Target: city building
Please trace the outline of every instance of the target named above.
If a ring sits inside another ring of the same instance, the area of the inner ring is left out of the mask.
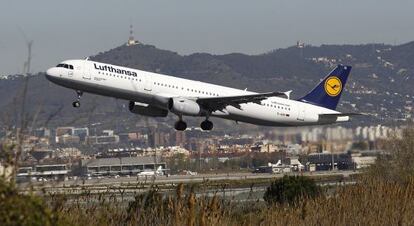
[[[351,154],[352,160],[354,162],[356,169],[360,169],[368,167],[373,164],[374,164],[379,154],[380,155],[384,153],[382,151],[374,150],[364,150],[366,151],[361,151],[355,152]]]
[[[39,129],[35,129],[33,132],[33,135],[40,138],[41,137],[49,137],[51,136],[51,132],[50,129],[46,128],[37,128]]]
[[[13,172],[14,166],[8,166],[4,165],[1,161],[0,163],[0,176],[6,178],[4,179],[8,180],[12,179],[10,178]]]
[[[113,130],[103,130],[101,135],[90,136],[86,137],[86,143],[91,145],[95,144],[99,145],[108,144],[115,144],[119,143],[120,139],[118,135],[115,135]]]

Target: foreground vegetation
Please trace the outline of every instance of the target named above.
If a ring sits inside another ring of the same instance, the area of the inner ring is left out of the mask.
[[[375,180],[360,184],[341,187],[333,195],[320,195],[313,198],[305,197],[295,202],[281,204],[277,202],[270,205],[260,202],[252,202],[240,203],[222,200],[217,195],[209,198],[205,197],[198,197],[190,190],[186,190],[183,185],[179,185],[175,194],[164,196],[155,190],[136,196],[135,200],[126,204],[113,197],[100,196],[93,198],[86,196],[81,196],[77,199],[71,200],[63,196],[52,196],[47,200],[31,195],[19,195],[11,188],[4,190],[6,184],[2,183],[0,203],[0,220],[3,225],[335,225],[377,224],[382,225],[414,225],[414,178],[404,183]]]
[[[230,199],[223,200],[218,194],[208,197],[195,195],[194,187],[181,185],[177,186],[174,194],[163,194],[154,187],[143,194],[139,194],[131,201],[123,201],[113,194],[90,195],[86,193],[75,198],[66,196],[45,194],[41,196],[19,193],[13,183],[0,180],[0,225],[7,225],[375,225],[414,225],[414,167],[412,163],[414,159],[414,129],[407,129],[402,137],[390,139],[389,146],[390,153],[381,157],[377,163],[361,176],[355,185],[348,185],[325,189],[317,188],[310,179],[298,177],[286,177],[272,183],[265,194],[264,198],[267,202],[261,200],[240,202]]]

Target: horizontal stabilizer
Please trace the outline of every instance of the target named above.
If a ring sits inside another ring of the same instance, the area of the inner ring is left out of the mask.
[[[319,114],[319,117],[318,122],[322,124],[329,124],[339,122],[344,122],[349,121],[351,116],[360,116],[363,114],[355,113],[328,113],[326,114]]]

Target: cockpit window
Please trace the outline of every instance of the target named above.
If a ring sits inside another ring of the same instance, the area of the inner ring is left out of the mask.
[[[59,64],[55,67],[61,67],[73,70],[74,69],[73,65],[63,64]]]

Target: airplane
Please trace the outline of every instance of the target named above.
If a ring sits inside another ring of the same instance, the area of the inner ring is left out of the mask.
[[[160,176],[164,175],[162,167],[163,166],[159,166],[155,171],[153,170],[145,170],[138,173],[137,176]]]
[[[349,121],[351,116],[360,115],[356,113],[342,113],[335,110],[351,70],[351,66],[339,65],[335,68],[312,90],[304,96],[296,100],[290,99],[290,91],[284,92],[273,92],[259,93],[222,86],[155,73],[124,67],[93,61],[86,59],[66,60],[47,70],[46,77],[49,81],[64,87],[75,90],[78,98],[71,104],[76,108],[80,107],[80,100],[84,92],[122,99],[129,101],[129,109],[132,113],[154,117],[166,117],[170,111],[179,117],[174,126],[175,130],[184,131],[187,127],[187,123],[183,120],[183,116],[193,116],[206,118],[199,126],[204,130],[213,130],[213,124],[209,119],[215,117],[258,125],[284,127],[322,125]]]

